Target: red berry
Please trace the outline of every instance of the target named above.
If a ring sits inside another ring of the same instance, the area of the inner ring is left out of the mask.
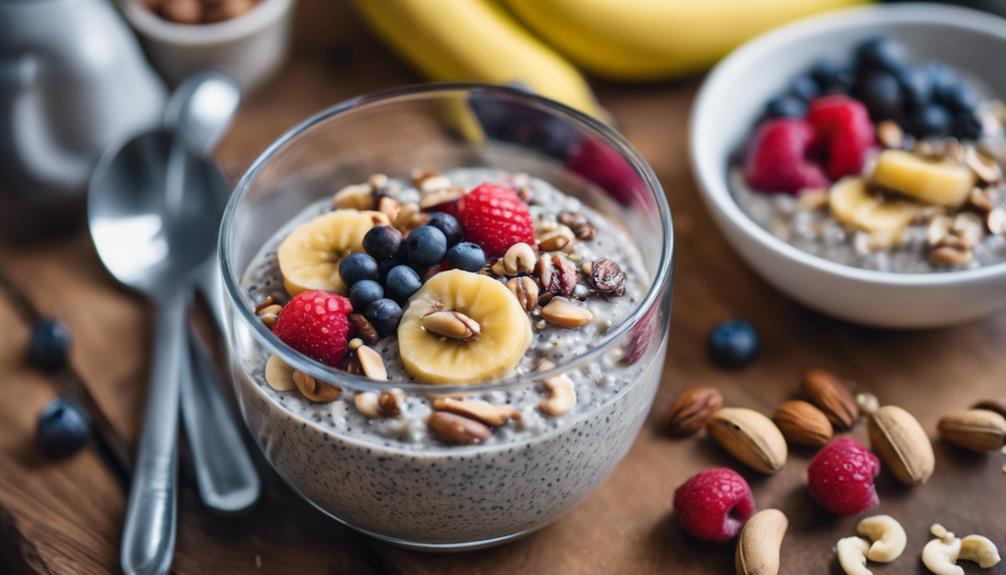
[[[750,488],[745,480],[736,472],[728,468],[720,467],[706,470],[694,475],[675,491],[673,504],[676,517],[684,530],[695,537],[706,541],[717,542],[727,541],[735,537],[745,521],[754,514],[755,504]]]
[[[818,187],[826,187],[828,182],[821,169],[807,158],[815,141],[814,128],[807,122],[801,119],[781,118],[765,123],[759,128],[748,156],[745,168],[745,176],[749,184],[754,188],[762,191],[796,193],[805,188]]]
[[[820,450],[810,463],[807,473],[808,485],[812,497],[829,512],[839,515],[853,515],[869,509],[878,504],[879,500],[874,483],[874,477],[880,473],[880,463],[876,456],[863,446],[854,440],[845,438],[835,440]]]
[[[867,155],[874,142],[874,126],[864,105],[858,101],[843,95],[837,95],[819,98],[811,102],[808,119],[816,131],[821,144],[826,149],[828,161],[827,166],[828,175],[833,181],[849,175],[857,175],[861,173],[865,164]]]
[[[511,245],[522,242],[535,246],[535,237],[532,217],[526,204],[520,199],[515,190],[494,184],[484,183],[477,187],[466,195],[461,202],[459,220],[464,231],[465,239],[475,243],[482,247],[487,257],[501,257]]]
[[[331,293],[318,290],[299,293],[283,308],[278,317],[273,331],[279,339],[294,349],[318,361],[330,366],[336,366],[346,354],[350,329],[348,315],[353,311],[351,303],[347,298]]]

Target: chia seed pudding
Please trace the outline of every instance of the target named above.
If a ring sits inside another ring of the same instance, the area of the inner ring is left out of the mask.
[[[799,250],[842,264],[878,271],[902,273],[934,273],[982,267],[1006,262],[1006,193],[1001,169],[1006,157],[1006,105],[985,96],[977,83],[940,64],[911,62],[904,46],[888,38],[873,38],[857,47],[851,66],[823,61],[793,80],[791,88],[768,104],[764,115],[730,170],[730,188],[740,208],[758,225]]]
[[[405,310],[396,335],[434,347],[413,354],[417,363],[433,362],[446,346],[464,346],[442,331],[423,336],[419,331],[437,329],[426,317],[441,309],[440,302],[416,320],[414,311],[437,286],[469,281],[492,282],[479,288],[479,298],[503,297],[492,313],[516,305],[527,325],[531,334],[510,368],[470,382],[511,380],[515,383],[496,390],[444,395],[423,374],[437,374],[436,366],[408,366],[402,357],[410,353],[393,333],[376,338],[371,323],[369,340],[350,340],[347,357],[334,367],[376,378],[370,354],[374,351],[388,382],[386,391],[357,391],[305,377],[258,347],[235,362],[240,400],[248,426],[273,465],[295,489],[326,512],[356,528],[396,542],[420,546],[460,546],[503,541],[541,526],[576,504],[599,485],[626,453],[646,416],[660,379],[666,342],[652,314],[647,314],[620,343],[593,361],[545,374],[594,349],[609,331],[626,320],[641,303],[652,280],[633,241],[621,226],[541,179],[491,169],[462,168],[439,174],[414,174],[412,182],[375,177],[367,184],[342,190],[334,199],[308,207],[264,245],[244,274],[242,288],[267,325],[282,323],[292,278],[284,277],[283,244],[299,228],[328,214],[345,211],[349,201],[387,214],[386,223],[410,232],[437,199],[457,201],[488,183],[517,191],[527,205],[537,242],[532,261],[522,261],[523,252],[488,258],[478,273],[434,267],[421,273],[425,284],[401,305]],[[475,358],[462,347],[443,356],[476,370],[510,352],[502,345]],[[497,336],[487,318],[472,339],[502,337],[506,343],[518,335]],[[428,384],[429,393],[403,392],[395,384]],[[481,321],[475,305],[450,310],[476,310],[468,320]],[[421,206],[417,222],[409,222],[414,206]],[[534,291],[539,304],[527,300],[526,288]],[[407,322],[422,321],[422,329]]]

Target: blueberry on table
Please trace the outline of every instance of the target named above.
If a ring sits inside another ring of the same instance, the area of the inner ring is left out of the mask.
[[[912,133],[919,137],[938,136],[948,136],[952,128],[952,118],[949,112],[943,107],[937,104],[929,104],[919,109],[912,115],[910,128]]]
[[[811,77],[818,85],[822,93],[826,94],[847,93],[850,89],[853,83],[853,74],[847,67],[837,63],[829,61],[821,61],[814,64],[809,73]]]
[[[793,79],[788,90],[790,94],[806,102],[813,100],[821,95],[821,88],[813,79],[809,73],[807,74],[802,74]]]
[[[717,324],[709,333],[707,343],[708,352],[711,360],[718,366],[731,369],[738,369],[750,363],[757,355],[759,348],[759,336],[753,325],[747,321],[736,319],[730,319]]]
[[[63,456],[68,455],[80,449],[87,441],[90,431],[90,424],[89,419],[85,412],[73,402],[62,399],[56,399],[49,402],[40,413],[37,422],[36,438],[39,449],[48,456]]]
[[[385,280],[385,295],[396,302],[403,303],[409,299],[422,285],[422,281],[418,273],[410,267],[405,265],[400,265],[393,268],[389,271]]]
[[[36,368],[43,371],[52,372],[58,371],[66,367],[71,339],[69,331],[62,323],[51,319],[45,319],[37,322],[32,328],[28,345],[27,356],[29,363]]]
[[[412,231],[405,240],[407,257],[410,262],[421,267],[427,267],[435,265],[442,261],[447,249],[447,239],[442,231],[432,225],[423,225]]]
[[[427,224],[440,230],[446,238],[448,247],[455,245],[463,239],[463,233],[461,225],[455,217],[450,214],[442,212],[431,213]]]
[[[905,67],[909,60],[909,53],[906,47],[899,41],[886,37],[876,37],[862,42],[855,50],[855,57],[858,64],[864,69],[882,70],[896,73]]]
[[[901,116],[903,99],[902,100],[901,86],[897,78],[892,74],[881,71],[874,71],[863,77],[857,86],[857,93],[870,112],[871,117],[875,120],[892,119],[898,120]]]
[[[402,316],[402,310],[398,303],[390,299],[382,298],[371,303],[367,308],[364,315],[371,324],[379,331],[382,336],[394,336]]]
[[[354,310],[358,312],[365,309],[372,302],[384,297],[384,291],[382,285],[376,281],[367,279],[357,282],[349,289],[349,298]]]
[[[914,109],[919,109],[925,106],[931,102],[933,95],[933,85],[931,77],[923,67],[913,66],[905,69],[897,75],[905,104]]]
[[[356,283],[363,280],[375,280],[379,279],[379,270],[377,262],[373,257],[365,253],[352,253],[344,258],[339,265],[339,274],[345,284],[350,287]]]
[[[382,225],[371,228],[364,236],[362,241],[362,245],[367,254],[368,254],[378,261],[393,257],[398,251],[403,238],[402,233],[397,229],[391,226]]]
[[[795,97],[786,95],[775,98],[768,103],[766,107],[766,116],[773,119],[786,117],[793,118],[802,118],[806,116],[808,108],[805,102]]]
[[[484,252],[481,247],[476,244],[469,242],[462,242],[448,249],[446,256],[446,260],[451,267],[471,272],[477,272],[485,266],[486,260]]]

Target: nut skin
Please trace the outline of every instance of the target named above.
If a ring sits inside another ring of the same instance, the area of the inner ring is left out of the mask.
[[[861,413],[851,392],[835,375],[823,370],[811,370],[806,373],[802,382],[802,390],[809,400],[825,414],[836,430],[841,431],[851,430]]]
[[[541,293],[555,295],[568,296],[572,295],[578,282],[578,273],[575,265],[567,258],[561,254],[546,254],[539,259],[534,268],[534,277],[538,281]]]
[[[688,388],[678,396],[663,415],[663,427],[668,434],[678,437],[690,436],[703,428],[715,412],[723,406],[723,396],[717,389],[706,386]]]
[[[935,457],[932,446],[923,428],[912,415],[900,407],[889,405],[880,408],[871,415],[868,428],[871,447],[894,477],[907,486],[923,485],[932,475],[935,465]]]
[[[617,263],[608,258],[601,258],[592,262],[590,269],[591,282],[597,292],[607,297],[618,297],[624,294],[625,288],[626,275]]]
[[[938,429],[942,438],[947,441],[964,449],[975,452],[991,452],[1000,450],[1006,439],[1006,419],[996,412],[983,409],[973,409],[948,415],[939,420]]]
[[[788,527],[788,519],[782,512],[776,509],[766,509],[757,513],[749,519],[740,532],[735,555],[735,566],[737,575],[778,575],[780,568],[780,555],[782,542]]]
[[[995,412],[1006,418],[1006,404],[995,400],[982,400],[971,406],[971,409],[982,409]]]
[[[326,403],[334,401],[341,397],[342,391],[340,388],[317,380],[313,377],[302,372],[294,370],[292,373],[292,381],[303,396],[310,401],[318,403]]]
[[[466,445],[482,443],[491,436],[491,428],[478,421],[444,411],[434,411],[427,420],[427,424],[431,432],[438,438],[446,443],[457,445]]]
[[[833,431],[832,424],[821,410],[806,401],[798,400],[786,401],[778,407],[772,419],[788,441],[795,444],[813,447],[821,447],[828,443],[833,437]]]
[[[784,466],[788,453],[786,441],[778,428],[768,417],[754,410],[743,408],[722,408],[713,415],[707,425],[707,431],[717,443],[742,463],[761,473],[770,474],[777,472]]]
[[[537,283],[531,278],[527,276],[513,277],[507,281],[507,287],[515,296],[523,309],[527,312],[534,310],[538,303],[539,289]]]
[[[372,344],[376,343],[380,338],[380,337],[375,327],[362,314],[356,313],[351,313],[349,316],[349,320],[354,326],[358,335],[365,343]]]

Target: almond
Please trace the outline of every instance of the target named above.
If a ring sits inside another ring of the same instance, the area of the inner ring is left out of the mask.
[[[851,392],[835,375],[823,370],[811,370],[805,374],[802,384],[803,392],[813,404],[817,406],[827,417],[836,429],[842,431],[851,429],[860,415],[860,411]]]
[[[948,415],[940,419],[938,427],[941,436],[947,441],[965,449],[976,452],[989,452],[1001,450],[1006,439],[1006,418],[993,411],[982,409],[971,409],[966,411]]]
[[[678,396],[665,413],[663,419],[663,426],[668,433],[675,436],[687,436],[695,433],[704,427],[714,413],[723,406],[723,395],[715,388],[702,386],[687,389]]]
[[[292,373],[292,381],[303,396],[312,402],[325,403],[334,401],[340,398],[342,392],[340,388],[318,380],[311,376],[302,372],[294,370]]]
[[[585,307],[580,306],[563,297],[555,297],[549,301],[550,302],[541,309],[541,316],[549,323],[558,327],[570,329],[581,327],[586,325],[593,321],[594,317],[592,312]]]
[[[832,425],[824,413],[812,404],[801,400],[795,400],[782,403],[772,418],[787,440],[796,444],[814,447],[824,446],[832,439],[833,435]]]
[[[995,412],[1006,418],[1006,404],[995,400],[982,400],[972,405],[970,409],[982,409]]]
[[[459,399],[448,397],[434,399],[433,408],[439,411],[446,411],[478,420],[487,425],[497,426],[502,425],[519,414],[513,406],[507,405],[494,405],[482,400],[468,399]]]
[[[478,421],[444,411],[434,411],[427,420],[427,424],[431,432],[438,438],[447,443],[457,445],[477,444],[486,441],[492,435],[489,427]]]
[[[707,425],[707,430],[717,443],[741,462],[758,471],[768,474],[774,473],[781,469],[785,463],[788,453],[786,442],[778,427],[766,416],[754,410],[743,408],[722,408],[714,414]]]
[[[880,408],[870,416],[869,433],[871,448],[899,481],[911,486],[924,484],[932,475],[935,465],[935,457],[932,446],[923,428],[912,415],[900,407],[889,405]]]

